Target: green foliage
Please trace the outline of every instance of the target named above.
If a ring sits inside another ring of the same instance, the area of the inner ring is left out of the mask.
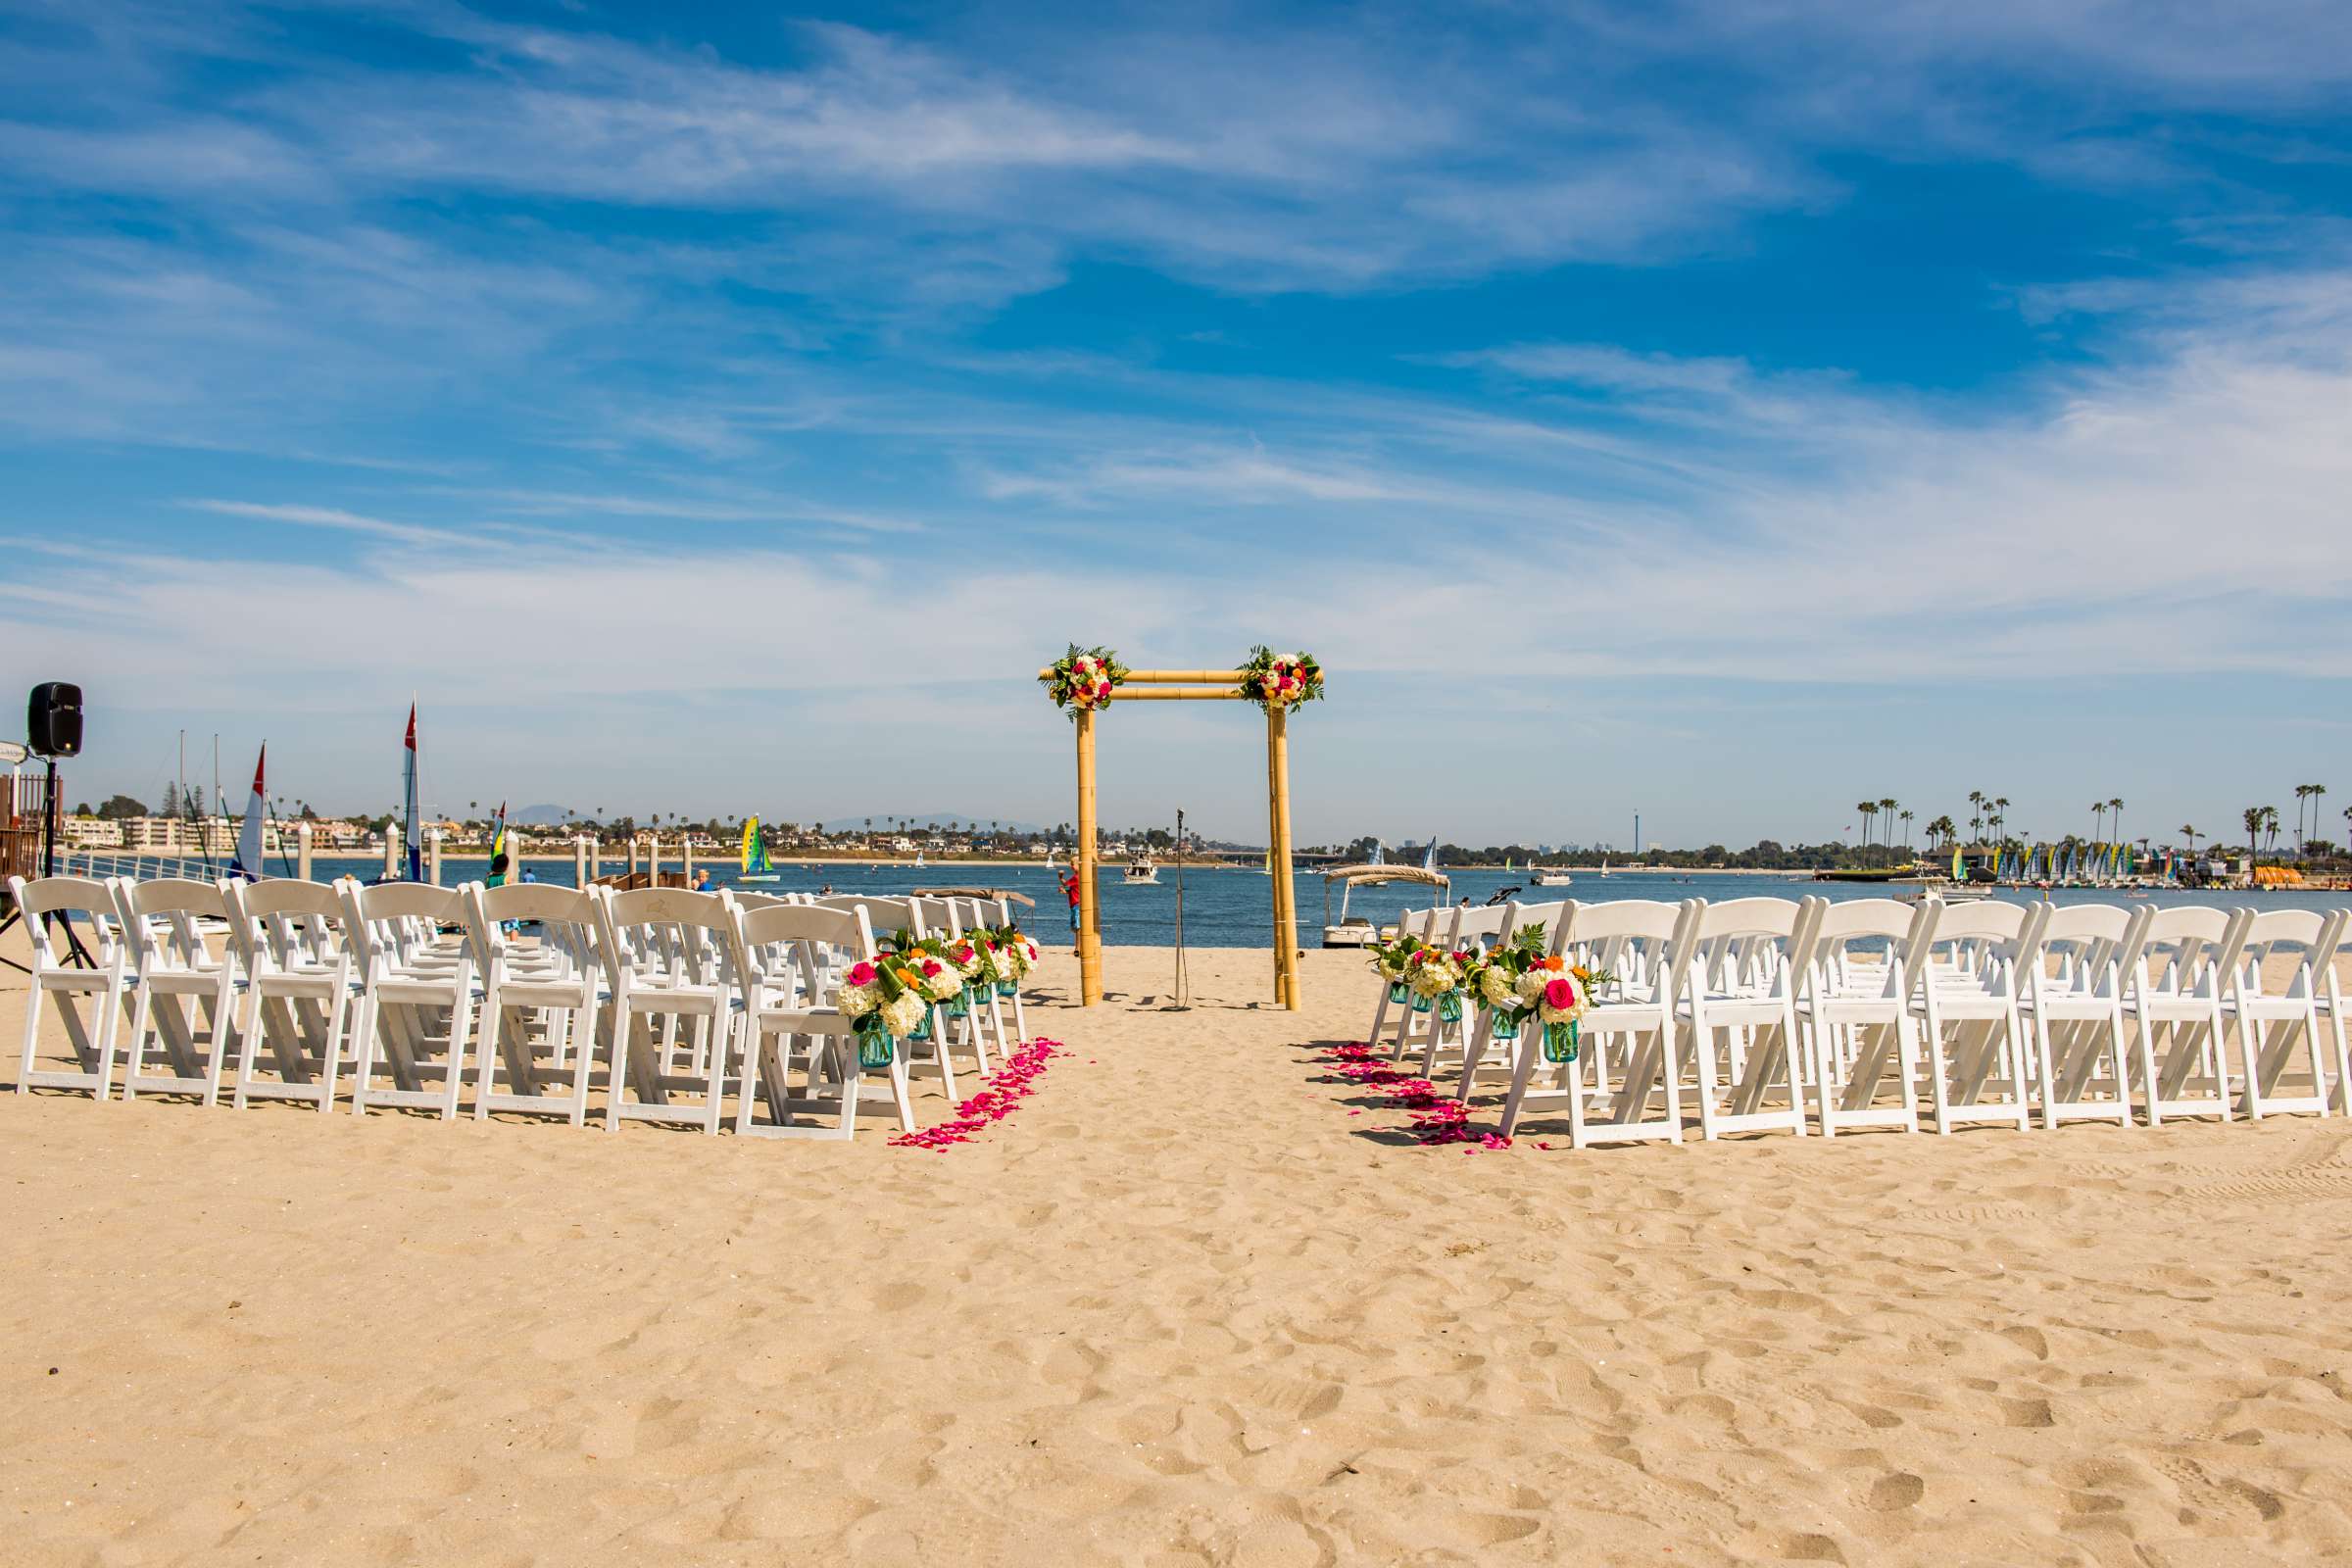
[[[1252,647],[1250,660],[1242,666],[1241,688],[1245,695],[1262,710],[1291,710],[1324,696],[1324,676],[1318,661],[1304,651],[1280,657],[1263,645]]]
[[[1072,642],[1063,657],[1039,677],[1053,701],[1074,718],[1078,711],[1106,707],[1130,673],[1129,667],[1119,662],[1113,650],[1100,646],[1084,649]]]

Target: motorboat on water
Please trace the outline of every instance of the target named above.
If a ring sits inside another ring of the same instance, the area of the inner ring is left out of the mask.
[[[1324,871],[1325,920],[1322,945],[1327,949],[1363,948],[1393,935],[1395,926],[1383,927],[1364,916],[1349,914],[1348,905],[1349,896],[1355,888],[1400,883],[1432,887],[1439,890],[1439,903],[1450,903],[1450,880],[1442,873],[1422,867],[1393,864],[1357,864]],[[1336,916],[1332,906],[1331,891],[1336,884],[1342,892]]]
[[[1129,861],[1123,869],[1122,883],[1129,886],[1159,885],[1158,867],[1148,856]]]
[[[1567,867],[1543,867],[1530,865],[1529,870],[1533,885],[1540,887],[1565,887],[1573,885],[1573,879]]]

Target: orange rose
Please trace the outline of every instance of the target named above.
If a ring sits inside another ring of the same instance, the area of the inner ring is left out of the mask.
[[[1564,966],[1564,960],[1560,957],[1555,956],[1543,958],[1542,967],[1549,971],[1560,971]]]

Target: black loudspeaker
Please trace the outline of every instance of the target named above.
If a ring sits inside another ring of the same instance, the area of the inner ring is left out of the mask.
[[[79,755],[82,739],[82,691],[77,685],[64,682],[46,682],[31,688],[27,713],[28,748],[40,757],[71,758]]]

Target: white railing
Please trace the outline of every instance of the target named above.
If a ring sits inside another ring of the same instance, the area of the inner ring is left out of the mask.
[[[153,855],[82,849],[70,851],[62,849],[58,852],[58,870],[61,875],[78,875],[102,879],[120,877],[135,881],[180,878],[210,882],[217,881],[225,871],[225,861],[178,855]]]

